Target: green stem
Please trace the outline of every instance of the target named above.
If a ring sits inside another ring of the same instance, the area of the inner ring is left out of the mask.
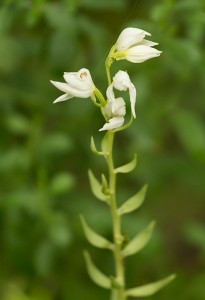
[[[113,154],[113,150],[114,132],[112,131],[108,131],[108,146],[109,144],[108,154],[106,159],[108,167],[109,173],[109,178],[110,200],[110,205],[113,227],[113,231],[114,249],[113,254],[114,252],[115,268],[115,278],[117,291],[116,289],[117,296],[117,300],[126,300],[125,289],[124,263],[123,258],[121,251],[122,241],[123,243],[123,238],[121,232],[121,221],[120,216],[117,211],[116,192],[116,175],[114,171]]]
[[[107,73],[108,85],[110,85],[112,83],[110,71],[111,64],[113,63],[113,59],[112,56],[114,53],[116,49],[116,44],[114,44],[111,49],[105,61],[106,75]]]
[[[110,68],[111,64],[110,59],[108,56],[105,62],[105,65],[108,82],[108,85],[110,85],[112,81],[111,82]]]
[[[102,93],[101,93],[99,89],[95,88],[94,93],[99,100],[100,102],[100,107],[105,106],[107,102],[106,101]]]

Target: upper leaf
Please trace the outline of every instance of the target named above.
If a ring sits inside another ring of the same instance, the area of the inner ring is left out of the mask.
[[[138,193],[137,193],[126,201],[118,210],[118,212],[120,215],[125,214],[131,212],[135,210],[141,206],[144,200],[146,193],[147,189],[147,185],[144,185]]]
[[[88,173],[91,189],[94,195],[99,199],[103,201],[107,202],[108,198],[109,197],[102,192],[102,187],[98,180],[95,177],[91,170],[89,170]]]
[[[144,229],[131,240],[123,250],[122,252],[124,256],[129,256],[138,252],[147,244],[150,239],[154,228],[155,222],[156,221],[153,221]]]
[[[98,285],[106,289],[110,289],[111,287],[110,279],[99,270],[94,264],[88,252],[86,251],[84,251],[84,255],[86,263],[87,270],[90,277],[93,281],[94,282]]]
[[[145,297],[150,296],[154,294],[172,281],[176,276],[177,275],[173,274],[163,279],[149,284],[134,288],[130,289],[129,288],[126,292],[126,295],[132,297]]]
[[[137,162],[137,156],[135,153],[134,159],[129,163],[115,169],[115,173],[128,173],[132,171],[136,166]]]
[[[90,147],[93,153],[97,154],[98,155],[104,155],[104,153],[102,152],[97,151],[95,144],[94,139],[95,138],[91,137]]]
[[[100,235],[93,230],[86,222],[83,216],[81,214],[80,217],[85,234],[89,242],[94,246],[100,248],[108,249],[112,250],[113,248],[113,247],[112,243],[105,238]]]

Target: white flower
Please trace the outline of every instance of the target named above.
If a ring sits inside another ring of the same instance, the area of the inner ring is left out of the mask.
[[[162,52],[152,47],[159,44],[154,42],[144,39],[145,36],[150,36],[151,34],[143,30],[135,28],[125,28],[121,33],[116,43],[116,52],[111,54],[111,57],[115,58],[117,60],[121,60],[125,59],[131,62],[136,63],[140,63],[152,58],[159,56]]]
[[[116,98],[115,98],[113,90],[113,84],[112,84],[108,87],[107,92],[107,96],[108,98],[107,103],[104,108],[104,113],[106,117],[108,120],[108,122],[104,124],[104,125],[99,131],[115,129],[122,126],[124,123],[124,117],[126,113],[125,102],[123,98],[122,97]]]
[[[84,68],[76,72],[65,72],[63,76],[66,82],[66,83],[51,81],[52,84],[60,90],[64,92],[64,94],[56,99],[54,102],[55,103],[67,100],[74,97],[85,98],[92,97],[90,96],[94,95],[95,86],[92,80],[89,70],[88,70]]]
[[[136,96],[136,89],[132,82],[131,81],[129,75],[125,72],[120,70],[120,71],[116,72],[118,73],[113,77],[113,84],[114,88],[119,90],[121,91],[125,91],[128,89],[129,91],[131,107],[133,117],[136,118],[135,110]]]
[[[129,76],[126,72],[119,70],[113,78],[113,81],[107,89],[106,96],[107,94],[107,103],[105,107],[104,108],[104,112],[106,117],[109,121],[100,129],[100,131],[105,130],[109,130],[114,129],[120,127],[124,124],[124,117],[126,113],[125,102],[123,98],[115,98],[114,92],[114,88],[121,91],[125,91],[129,90],[130,99],[131,107],[132,114],[135,119],[136,116],[135,111],[136,95],[136,91],[135,87],[131,81]]]

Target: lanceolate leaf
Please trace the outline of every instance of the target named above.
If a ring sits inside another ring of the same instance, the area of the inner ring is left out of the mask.
[[[94,282],[98,285],[106,289],[110,289],[111,288],[110,279],[99,270],[94,264],[88,252],[86,251],[84,251],[84,253],[86,264],[87,270],[90,277],[93,281]]]
[[[156,221],[153,221],[143,230],[132,239],[123,250],[122,252],[124,256],[129,256],[134,254],[138,252],[142,249],[143,249],[145,245],[149,242],[150,239],[154,228],[155,222]]]
[[[104,153],[102,152],[97,151],[95,144],[94,139],[95,138],[91,137],[90,147],[93,153],[97,154],[98,155],[104,155]]]
[[[101,236],[92,229],[91,228],[86,222],[83,216],[81,214],[80,217],[85,234],[89,242],[94,246],[100,248],[108,249],[112,250],[113,246],[112,243],[103,237]]]
[[[109,197],[105,195],[102,191],[102,187],[98,180],[95,177],[91,170],[89,170],[88,173],[91,189],[94,195],[99,199],[106,202],[108,198]]]
[[[129,288],[126,292],[126,295],[132,297],[145,297],[150,296],[156,293],[157,292],[172,281],[172,280],[177,276],[173,274],[161,280],[157,281],[156,282],[145,285],[138,287],[130,289]]]
[[[115,173],[128,173],[132,171],[136,166],[137,162],[137,157],[135,153],[134,159],[129,163],[115,169]]]
[[[125,214],[131,212],[135,210],[141,206],[144,200],[146,193],[147,189],[147,185],[144,185],[139,192],[132,197],[127,200],[118,210],[118,212],[120,215]]]

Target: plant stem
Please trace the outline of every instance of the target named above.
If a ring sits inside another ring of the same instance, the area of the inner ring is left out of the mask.
[[[111,80],[110,69],[110,59],[108,56],[105,62],[106,74],[107,74],[108,84],[109,86],[111,84]]]
[[[114,255],[115,265],[115,271],[116,275],[115,279],[116,285],[117,300],[126,300],[125,289],[124,263],[123,258],[121,251],[121,247],[123,239],[121,232],[121,221],[120,216],[117,211],[116,192],[116,175],[114,171],[113,154],[113,153],[114,131],[108,131],[108,144],[109,146],[107,158],[106,160],[108,165],[109,175],[110,202],[110,206],[112,219],[113,229],[114,251],[113,250]]]

